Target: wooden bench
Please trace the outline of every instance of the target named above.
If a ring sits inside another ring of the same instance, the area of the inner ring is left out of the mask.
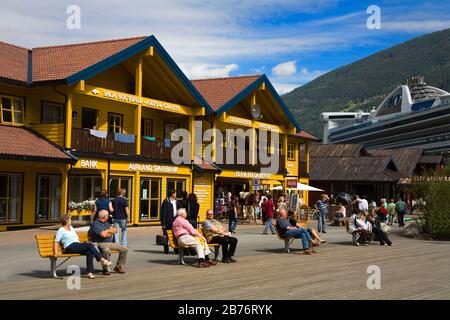
[[[186,246],[180,247],[174,235],[172,230],[166,230],[168,239],[168,245],[174,249],[178,249],[179,253],[179,264],[185,265],[186,264],[184,260],[184,250],[192,247]],[[221,244],[213,243],[208,243],[207,245],[211,247],[214,247],[214,261],[217,261],[219,257],[220,245]],[[201,230],[197,230],[202,234],[203,234]]]
[[[43,258],[49,258],[50,262],[51,276],[54,278],[59,278],[56,272],[57,268],[63,264],[67,261],[72,257],[83,256],[80,254],[69,254],[63,253],[63,247],[60,243],[57,257],[54,254],[54,250],[55,234],[48,234],[44,235],[35,235],[39,254]],[[89,242],[88,236],[88,232],[81,232],[77,234],[81,243]],[[66,258],[63,262],[58,265],[56,264],[58,258]],[[110,251],[113,253],[118,253],[118,251]]]

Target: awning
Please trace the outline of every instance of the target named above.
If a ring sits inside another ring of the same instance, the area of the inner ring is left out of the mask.
[[[324,190],[317,188],[304,184],[298,182],[296,188],[288,188],[289,190],[293,190],[310,191],[321,191],[323,192]]]
[[[201,172],[220,173],[222,170],[220,168],[213,164],[207,162],[197,156],[194,157],[196,157],[196,161],[194,163],[194,170],[197,172]]]

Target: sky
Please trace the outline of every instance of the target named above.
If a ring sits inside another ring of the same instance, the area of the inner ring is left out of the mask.
[[[280,94],[286,93],[333,69],[348,64],[381,50],[423,34],[450,28],[450,1],[436,1],[394,0],[384,1],[344,0],[207,0],[203,1],[185,0],[64,0],[46,1],[24,0],[2,0],[0,11],[0,40],[28,48],[148,35],[155,35],[161,43],[190,79],[235,76],[254,74],[266,74]],[[72,5],[79,7],[79,28],[67,28],[67,21],[74,23]],[[373,4],[379,8],[379,20],[374,20]],[[380,21],[379,28],[368,28],[367,20],[372,27],[374,21]]]

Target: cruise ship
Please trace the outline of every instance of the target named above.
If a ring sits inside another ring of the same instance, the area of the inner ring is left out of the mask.
[[[411,78],[391,92],[371,114],[358,123],[336,127],[330,130],[327,137],[323,139],[333,144],[342,143],[359,143],[368,149],[379,148],[389,149],[404,148],[419,148],[424,150],[426,154],[442,154],[447,163],[450,159],[450,93],[443,90],[426,84],[423,76],[416,76]]]

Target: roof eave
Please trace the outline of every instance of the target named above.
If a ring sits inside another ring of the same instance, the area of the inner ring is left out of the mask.
[[[264,82],[272,95],[279,104],[286,115],[292,124],[293,124],[297,131],[302,130],[300,125],[284,103],[270,82],[267,76],[263,74],[252,83],[236,95],[230,100],[221,107],[215,111],[215,115],[219,117],[222,113],[226,112],[232,108],[253,91],[257,89],[260,84]]]
[[[92,77],[121,62],[144,50],[150,46],[154,46],[164,61],[186,87],[200,105],[205,108],[208,114],[213,114],[213,109],[205,100],[181,70],[155,37],[152,35],[134,44],[111,56],[97,63],[74,74],[65,79],[67,84],[71,85],[81,80],[85,80]]]

